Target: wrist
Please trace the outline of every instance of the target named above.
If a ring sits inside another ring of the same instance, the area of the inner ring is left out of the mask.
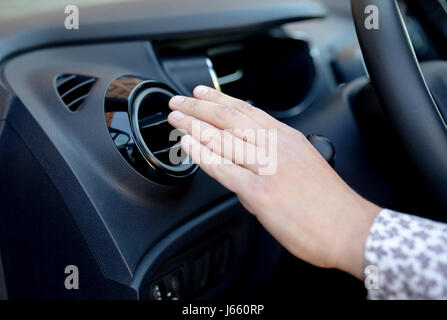
[[[359,279],[364,280],[364,259],[366,242],[375,219],[381,210],[380,207],[362,198],[360,201],[358,206],[353,206],[353,208],[357,208],[350,213],[351,222],[347,226],[345,234],[342,237],[340,242],[339,251],[336,262],[335,267],[352,275]]]

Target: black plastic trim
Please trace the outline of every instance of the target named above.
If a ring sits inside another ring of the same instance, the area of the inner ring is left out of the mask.
[[[296,1],[270,0],[219,1],[195,0],[189,1],[187,6],[180,0],[166,2],[136,1],[80,8],[81,22],[79,30],[65,30],[63,23],[63,10],[44,14],[19,18],[0,22],[0,63],[7,59],[20,53],[47,47],[82,43],[103,42],[143,39],[161,39],[185,37],[201,34],[215,34],[225,32],[235,32],[252,29],[267,28],[288,22],[306,19],[323,17],[326,13],[325,8],[318,2],[306,0]]]

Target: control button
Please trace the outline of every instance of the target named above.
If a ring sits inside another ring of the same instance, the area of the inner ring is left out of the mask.
[[[193,276],[194,290],[196,291],[201,289],[206,286],[208,280],[208,276],[210,267],[210,255],[207,251],[204,255],[197,259],[194,263],[194,278]]]
[[[170,280],[170,286],[173,292],[177,295],[179,295],[181,292],[181,284],[180,279],[178,274],[173,274]]]
[[[314,147],[332,167],[334,166],[335,162],[336,151],[334,146],[332,142],[326,137],[320,135],[312,134],[306,137],[309,141]]]
[[[164,300],[164,293],[163,286],[161,282],[154,284],[151,287],[151,298],[154,300]]]
[[[175,297],[171,291],[168,291],[166,294],[166,299],[169,300],[173,300],[174,297],[175,299]]]
[[[179,271],[174,272],[164,278],[167,287],[167,291],[166,298],[169,300],[177,300],[182,299],[184,294],[183,289],[184,285],[182,279],[183,279],[181,270],[177,270]]]
[[[230,244],[229,239],[215,249],[213,253],[213,274],[215,279],[220,278],[224,276],[227,270],[230,253]]]

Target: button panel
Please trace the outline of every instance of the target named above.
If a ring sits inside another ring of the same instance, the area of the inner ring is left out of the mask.
[[[185,271],[184,267],[182,267],[165,276],[161,279],[155,282],[151,285],[150,294],[151,300],[177,300],[184,299]]]
[[[231,257],[231,243],[230,239],[225,239],[216,243],[210,248],[198,252],[192,248],[190,252],[184,252],[181,256],[184,260],[180,259],[171,271],[159,278],[150,285],[150,300],[178,300],[196,297],[207,289],[218,283],[224,278],[228,270]]]

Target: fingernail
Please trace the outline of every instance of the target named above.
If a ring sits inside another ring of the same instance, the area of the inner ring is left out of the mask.
[[[171,118],[175,121],[179,121],[182,120],[185,116],[186,115],[179,111],[175,111],[170,114]]]
[[[176,96],[174,97],[170,100],[169,105],[171,107],[175,107],[181,104],[185,99],[184,97],[180,96]]]
[[[193,137],[189,135],[185,135],[185,137],[184,135],[181,141],[184,147],[186,147],[191,146],[193,142],[192,138]]]
[[[198,96],[202,96],[206,94],[209,90],[209,88],[205,86],[198,86],[195,91]]]

